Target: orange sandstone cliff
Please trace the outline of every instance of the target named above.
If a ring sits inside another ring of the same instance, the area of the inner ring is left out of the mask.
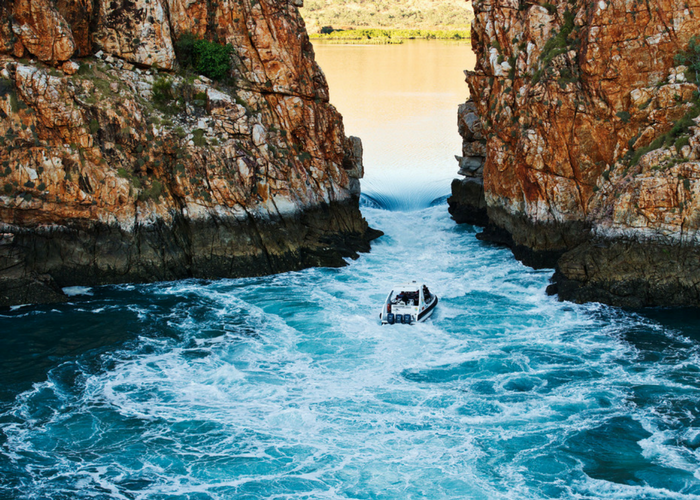
[[[341,115],[329,104],[327,82],[317,64],[298,9],[301,0],[94,0],[7,0],[0,4],[0,305],[63,300],[60,287],[201,277],[208,278],[259,275],[318,265],[343,265],[344,258],[369,249],[369,240],[377,234],[368,228],[358,209],[359,179],[362,175],[362,148],[358,138],[345,138]],[[232,68],[224,85],[180,70],[174,45],[184,34],[232,46]]]
[[[654,305],[700,305],[700,144],[698,74],[686,65],[693,54],[691,38],[700,32],[700,4],[695,0],[623,0],[531,2],[519,0],[474,0],[473,45],[477,58],[476,69],[466,75],[473,99],[460,108],[459,121],[464,143],[459,179],[454,181],[450,210],[458,221],[487,225],[482,237],[511,245],[517,257],[536,267],[557,267],[552,290],[565,300],[596,301],[631,307]]]

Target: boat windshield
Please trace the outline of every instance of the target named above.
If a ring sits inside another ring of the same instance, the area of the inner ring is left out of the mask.
[[[392,304],[415,305],[415,306],[419,305],[420,296],[418,290],[412,289],[414,290],[403,290],[396,293],[392,293],[391,302]]]

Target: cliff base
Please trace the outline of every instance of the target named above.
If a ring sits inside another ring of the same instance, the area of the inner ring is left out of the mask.
[[[5,244],[0,246],[0,268],[5,270],[0,281],[0,307],[31,303],[52,303],[66,301],[60,289],[67,286],[94,286],[115,283],[139,283],[190,278],[231,278],[265,275],[311,267],[339,267],[346,264],[345,258],[358,258],[358,252],[369,252],[371,241],[384,233],[370,228],[358,212],[357,200],[336,202],[282,218],[261,220],[252,218],[241,220],[230,218],[194,220],[176,216],[170,224],[159,222],[139,226],[130,231],[114,226],[97,223],[80,223],[30,228],[7,225],[3,227]]]

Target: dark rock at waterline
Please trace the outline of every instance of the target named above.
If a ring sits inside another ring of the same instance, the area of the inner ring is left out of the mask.
[[[547,291],[551,294],[558,293],[559,299],[581,303],[588,302],[600,302],[620,307],[637,308],[652,306],[700,306],[700,261],[697,247],[690,245],[667,245],[651,242],[641,242],[616,240],[587,242],[564,254],[559,260],[552,284]]]
[[[0,278],[0,307],[5,307],[16,305],[39,303],[49,304],[54,303],[61,303],[67,301],[67,296],[62,292],[60,287],[56,284],[52,277],[48,275],[35,275],[16,279],[10,278]]]
[[[484,231],[477,235],[477,239],[505,246],[511,249],[516,259],[536,269],[545,268],[554,268],[558,259],[562,255],[564,250],[536,250],[522,244],[517,243],[510,232],[491,221],[484,196],[483,183],[480,178],[466,178],[464,179],[454,179],[452,183],[452,195],[448,200],[449,212],[457,223],[465,223],[485,227]],[[518,232],[530,232],[538,229],[520,219],[519,224],[527,224],[528,227]],[[496,220],[502,220],[504,215],[495,210],[494,216]],[[513,222],[509,226],[514,227]],[[538,228],[543,232],[543,228]]]
[[[462,179],[453,179],[451,186],[452,195],[447,200],[449,212],[457,223],[462,223],[471,224],[479,226],[486,226],[488,222],[488,218],[483,186],[483,181],[479,178],[466,178]]]
[[[515,258],[524,264],[535,269],[554,268],[558,259],[562,255],[562,251],[536,251],[526,246],[515,243],[509,232],[493,224],[488,224],[482,233],[477,234],[477,239],[505,246],[511,249]]]
[[[370,229],[358,210],[358,200],[335,202],[274,220],[249,218],[242,220],[230,218],[195,220],[177,217],[169,224],[158,222],[147,225],[138,225],[131,231],[97,222],[87,224],[83,221],[59,226],[21,227],[6,225],[2,228],[6,237],[0,248],[0,307],[31,303],[51,303],[65,301],[60,287],[81,285],[86,286],[133,282],[138,283],[189,278],[226,278],[266,275],[317,266],[338,267],[345,265],[345,258],[358,258],[358,252],[370,251],[370,241],[382,235],[381,231]]]
[[[518,216],[497,207],[488,207],[488,214],[489,222],[483,233],[477,236],[481,240],[504,245],[510,248],[517,259],[527,265],[536,269],[556,267],[558,259],[567,251],[587,240],[591,230],[583,223],[576,221],[558,224],[548,223],[536,223],[523,216]]]

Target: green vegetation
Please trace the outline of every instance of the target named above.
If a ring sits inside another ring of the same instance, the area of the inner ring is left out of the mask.
[[[637,164],[642,156],[657,149],[675,147],[677,152],[684,146],[689,144],[690,127],[696,126],[694,119],[700,116],[700,93],[696,90],[685,115],[674,123],[673,127],[666,133],[658,137],[648,146],[634,150],[630,144],[630,149],[626,154],[628,165],[633,166]],[[687,49],[677,54],[674,59],[676,63],[688,66],[687,78],[689,82],[700,85],[700,36],[693,36],[690,40]]]
[[[77,72],[77,75],[81,76],[85,76],[85,77],[94,75],[94,72],[93,63],[83,62],[80,66]]]
[[[674,59],[675,63],[680,65],[684,65],[688,67],[688,75],[686,75],[688,80],[697,84],[700,84],[700,36],[696,35],[690,39],[686,50],[676,55]]]
[[[679,153],[680,151],[684,146],[689,145],[689,137],[687,136],[681,136],[675,141],[674,146]]]
[[[170,77],[160,77],[154,81],[152,88],[152,99],[154,108],[167,115],[173,115],[184,111],[186,103],[191,103],[196,106],[201,107],[206,106],[207,98],[206,93],[195,93],[194,86],[185,79],[176,85]],[[166,119],[160,122],[167,126],[172,126],[172,120]]]
[[[627,123],[630,121],[631,115],[629,112],[625,111],[621,111],[615,114],[623,123]]]
[[[0,77],[0,98],[5,99],[8,95],[10,98],[10,105],[13,113],[17,113],[23,109],[27,109],[28,107],[22,100],[18,98],[17,94],[15,91],[12,81]]]
[[[161,77],[154,81],[152,89],[152,94],[154,103],[158,105],[164,105],[173,100],[174,98],[172,84],[172,80],[165,77]]]
[[[117,175],[120,177],[128,180],[134,188],[139,190],[138,197],[137,195],[139,201],[146,201],[152,199],[158,199],[163,194],[164,186],[160,180],[153,178],[147,178],[140,177],[134,173],[127,171],[124,167],[117,169]],[[144,187],[144,182],[151,185],[148,188]],[[143,164],[139,164],[140,168]]]
[[[149,188],[142,189],[137,198],[141,201],[146,201],[150,199],[158,199],[163,193],[163,183],[157,179],[152,179],[151,184]]]
[[[363,43],[400,43],[405,39],[430,39],[453,40],[465,40],[470,38],[470,30],[432,30],[410,29],[362,29],[340,30],[329,28],[323,33],[310,35],[311,38],[315,39],[345,41],[359,41]]]
[[[419,29],[424,30],[468,30],[473,14],[471,3],[462,0],[306,0],[300,11],[307,25],[308,31],[319,33],[323,27],[350,28]]]
[[[11,81],[4,78],[0,78],[0,98],[3,98],[14,91],[14,87]]]
[[[671,129],[666,133],[656,138],[650,145],[636,150],[630,149],[627,154],[630,166],[636,165],[642,156],[651,151],[662,148],[667,148],[677,145],[681,147],[687,143],[690,126],[695,126],[693,119],[700,115],[700,97],[696,93],[696,98],[689,110],[680,120],[676,121]]]
[[[201,129],[195,129],[193,132],[193,141],[196,146],[206,146],[207,142],[205,138],[204,137],[205,131]]]
[[[229,78],[232,67],[231,57],[234,52],[234,48],[230,44],[224,45],[197,38],[196,36],[190,33],[185,33],[178,40],[175,45],[175,51],[178,62],[183,70],[190,70],[214,80],[221,81]]]
[[[532,78],[533,83],[539,82],[544,72],[548,70],[554,58],[569,51],[578,47],[579,40],[571,36],[575,26],[574,23],[575,15],[567,9],[564,14],[564,22],[560,31],[555,33],[546,43],[540,56],[540,69],[536,71]],[[568,75],[560,75],[561,83],[572,81],[576,77],[571,73]]]

